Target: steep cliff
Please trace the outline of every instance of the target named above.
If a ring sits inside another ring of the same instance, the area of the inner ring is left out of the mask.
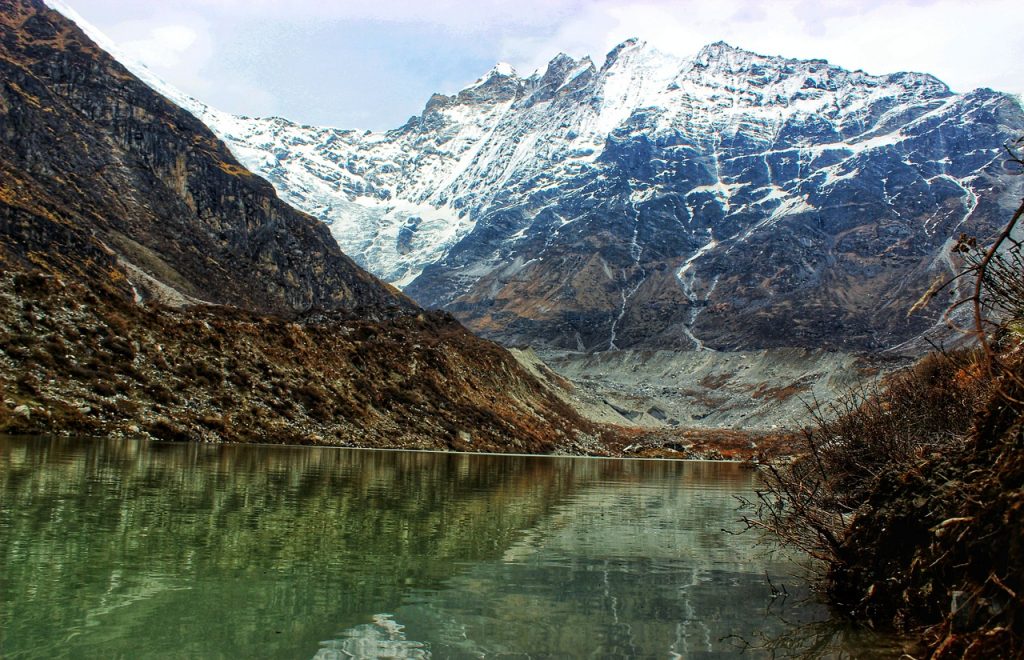
[[[38,3],[4,0],[0,5],[0,191],[4,258],[11,264],[51,264],[62,272],[93,269],[109,272],[115,260],[129,277],[122,289],[134,284],[139,292],[153,279],[193,300],[290,314],[312,308],[341,309],[365,308],[383,317],[416,309],[410,301],[363,271],[342,254],[324,226],[280,201],[270,184],[248,172],[201,122],[158,95],[86,38],[75,25]]]

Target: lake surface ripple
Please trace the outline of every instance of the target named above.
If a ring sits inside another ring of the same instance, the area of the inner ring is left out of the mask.
[[[0,438],[0,657],[391,658],[737,657],[885,657],[887,641],[828,621],[830,613],[801,586],[799,558],[764,545],[741,528],[738,497],[750,496],[757,486],[755,473],[736,464],[479,455],[256,446],[208,446],[119,441]],[[766,575],[790,595],[774,599]]]

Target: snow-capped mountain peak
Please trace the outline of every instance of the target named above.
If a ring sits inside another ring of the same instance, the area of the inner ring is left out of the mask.
[[[544,69],[525,78],[501,63],[455,95],[436,94],[402,127],[379,133],[297,125],[286,120],[234,117],[204,106],[125,61],[128,67],[208,124],[246,166],[270,180],[284,199],[326,222],[346,254],[428,306],[447,306],[475,329],[503,340],[591,350],[633,346],[668,347],[812,345],[875,347],[898,343],[928,327],[927,317],[905,318],[905,300],[915,301],[933,278],[954,268],[944,251],[959,232],[984,233],[1003,220],[1003,208],[1024,190],[1001,170],[1002,144],[1024,133],[1024,112],[1017,98],[984,90],[958,96],[932,75],[913,73],[873,75],[816,61],[760,55],[719,41],[688,57],[665,54],[636,38],[614,47],[601,66],[560,53]]]
[[[506,62],[500,62],[495,65],[485,77],[488,78],[492,76],[511,77],[517,76],[515,68],[510,64]]]

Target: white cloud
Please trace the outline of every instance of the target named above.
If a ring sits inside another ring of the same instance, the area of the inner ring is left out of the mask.
[[[932,0],[815,2],[807,0],[780,0],[770,3],[747,0],[718,0],[714,2],[651,0],[632,2],[596,0],[542,36],[515,34],[504,37],[500,55],[524,71],[543,66],[549,58],[561,50],[577,56],[591,54],[599,66],[604,53],[628,37],[640,37],[658,49],[684,56],[693,54],[703,45],[721,39],[739,47],[767,54],[803,58],[823,58],[846,68],[863,69],[876,74],[912,70],[935,74],[960,92],[984,85],[1016,93],[1024,92],[1024,81],[1016,70],[1024,59],[1024,11],[1020,11],[1019,0],[990,0],[970,2],[959,0]]]
[[[281,113],[302,121],[306,112],[343,126],[370,113],[377,128],[388,127],[419,111],[429,94],[424,88],[451,94],[486,72],[486,62],[509,61],[524,75],[541,68],[558,52],[592,56],[599,67],[610,48],[630,37],[638,37],[664,51],[683,56],[692,55],[703,45],[719,40],[760,53],[800,58],[823,58],[843,67],[879,74],[905,70],[933,73],[959,92],[983,86],[1016,93],[1024,92],[1019,63],[1024,60],[1024,14],[1017,0],[573,0],[288,0],[132,0],[70,0],[120,45],[162,77],[199,98],[232,111],[253,114]],[[295,80],[321,89],[315,75],[331,76],[322,63],[336,61],[350,86],[296,100]],[[384,41],[377,47],[347,48],[349,36],[368,27]],[[404,61],[423,62],[425,55],[440,65],[433,71],[405,65]],[[302,37],[310,29],[320,29],[315,38]],[[439,48],[438,34],[449,36]],[[396,38],[386,42],[390,27]],[[275,33],[263,38],[263,28]]]
[[[273,19],[291,20],[299,17],[312,20],[380,21],[435,24],[465,30],[490,29],[504,25],[537,25],[559,21],[588,4],[591,0],[431,0],[426,2],[422,0],[292,0],[285,2],[277,0],[178,0],[178,6],[204,12],[216,11],[220,14]]]
[[[141,38],[132,39],[120,43],[121,48],[131,56],[145,63],[152,68],[168,68],[181,66],[194,58],[191,51],[197,46],[200,39],[199,33],[190,26],[181,24],[150,26]]]

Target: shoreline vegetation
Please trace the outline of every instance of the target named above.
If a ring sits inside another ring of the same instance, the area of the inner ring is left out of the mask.
[[[828,407],[798,443],[800,458],[790,464],[761,463],[765,484],[745,522],[785,544],[801,548],[821,563],[820,585],[839,613],[872,628],[890,628],[921,640],[907,658],[984,658],[1024,656],[1024,273],[1024,244],[1014,239],[1024,203],[992,245],[982,251],[974,239],[962,238],[955,248],[965,266],[957,284],[967,292],[951,311],[964,307],[973,319],[974,347],[926,355],[915,366],[889,376],[877,387],[854,392]]]

